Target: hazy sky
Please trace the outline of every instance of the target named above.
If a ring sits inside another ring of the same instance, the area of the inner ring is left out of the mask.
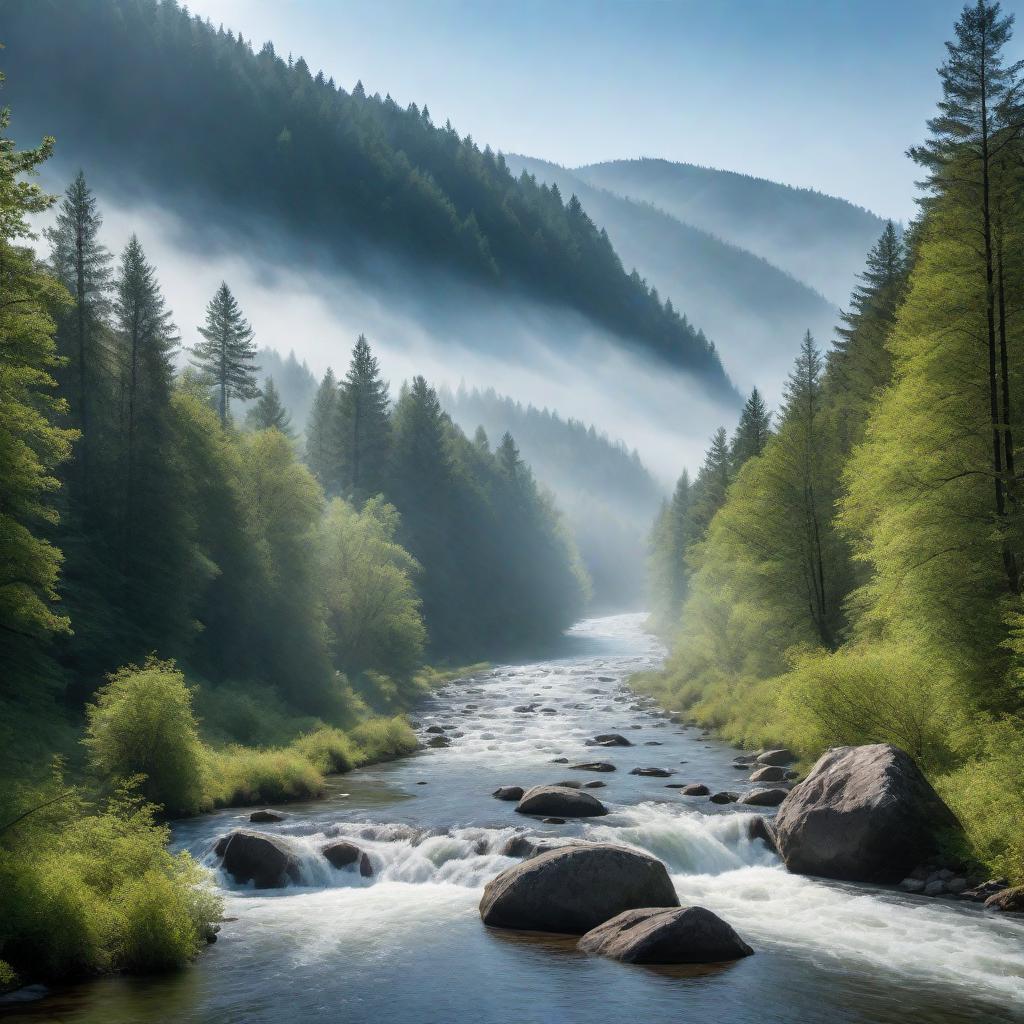
[[[400,103],[427,103],[436,123],[449,118],[460,133],[507,152],[519,152],[570,165],[621,157],[656,156],[736,170],[841,195],[884,215],[904,219],[911,214],[915,169],[903,154],[906,146],[919,140],[940,92],[935,71],[963,3],[957,0],[190,0],[191,10],[238,31],[258,45],[271,38],[280,53],[301,55],[348,89],[360,78],[369,92],[391,93]],[[1022,52],[1023,35],[1014,41],[1014,52]]]

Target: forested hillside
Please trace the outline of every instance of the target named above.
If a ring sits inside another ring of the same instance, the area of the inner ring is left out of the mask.
[[[256,50],[240,37],[194,18],[172,0],[37,0],[1,0],[0,13],[11,102],[19,109],[20,132],[56,134],[66,167],[89,166],[91,180],[105,189],[141,194],[188,215],[196,226],[237,233],[246,225],[280,229],[307,246],[313,242],[350,270],[373,258],[363,243],[379,245],[412,261],[427,260],[492,289],[517,290],[577,310],[656,360],[697,373],[712,392],[732,395],[711,341],[623,266],[608,239],[576,201],[510,173],[503,159],[447,125],[435,126],[426,106],[401,109],[390,97],[368,96],[357,82],[350,93],[297,59],[279,57],[269,43]],[[98,111],[102,111],[103,131],[95,130]]]
[[[642,608],[645,600],[645,553],[648,524],[663,498],[662,488],[646,469],[638,454],[580,421],[561,418],[556,412],[523,404],[492,390],[441,390],[440,404],[468,431],[480,426],[493,439],[511,433],[540,481],[554,493],[592,583],[591,610],[600,611]]]
[[[780,380],[793,353],[793,338],[808,328],[824,336],[834,321],[837,309],[820,294],[763,257],[721,240],[716,228],[701,229],[674,217],[652,202],[632,200],[589,183],[576,172],[541,160],[511,154],[506,160],[515,172],[526,171],[543,183],[557,185],[564,195],[576,194],[598,226],[607,231],[612,243],[627,267],[634,268],[662,295],[720,340],[719,352],[733,380],[747,381],[757,368],[762,386],[774,385],[768,367],[778,366]]]
[[[1024,879],[1024,727],[1021,560],[1024,556],[1024,525],[1015,460],[1024,419],[1024,264],[1020,256],[1024,225],[1024,66],[1006,55],[1012,22],[994,4],[965,7],[940,75],[943,99],[924,142],[910,150],[925,179],[919,218],[905,240],[889,224],[879,236],[848,305],[835,347],[825,354],[814,337],[805,337],[770,437],[757,445],[732,444],[718,434],[695,485],[684,478],[655,532],[656,621],[675,639],[669,669],[643,685],[745,744],[786,743],[811,759],[827,746],[889,741],[921,762],[967,829],[967,856],[1012,879]],[[740,435],[759,417],[748,405]]]
[[[827,297],[832,303],[841,303],[853,275],[859,270],[865,254],[885,224],[875,215],[846,201],[807,188],[797,188],[738,173],[656,159],[612,161],[573,169],[573,173],[591,184],[639,201],[648,202],[679,220],[762,257]]]

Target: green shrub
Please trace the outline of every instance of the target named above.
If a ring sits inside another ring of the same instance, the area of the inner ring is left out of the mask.
[[[222,909],[220,900],[205,883],[206,873],[186,854],[172,855],[167,849],[168,829],[154,823],[156,807],[140,798],[136,782],[120,787],[114,796],[100,805],[91,805],[79,790],[58,788],[56,800],[4,831],[0,859],[0,957],[24,979],[77,977],[112,971],[156,971],[178,968],[198,954]],[[53,799],[52,791],[26,795],[27,808]]]
[[[202,735],[209,742],[265,747],[286,745],[296,735],[316,728],[320,721],[314,717],[296,714],[275,688],[267,685],[226,683],[218,686],[202,685],[196,692],[195,705],[202,722]]]
[[[350,735],[360,751],[359,764],[374,763],[393,759],[412,752],[417,748],[418,743],[414,732],[403,715],[392,718],[373,718],[360,723],[351,730]]]
[[[293,748],[301,754],[320,772],[327,774],[345,773],[362,762],[362,753],[351,737],[341,729],[324,726],[301,736],[292,744]]]
[[[192,707],[192,693],[173,661],[161,661],[151,657],[141,666],[127,666],[112,674],[96,694],[96,703],[87,707],[88,724],[84,744],[88,749],[92,766],[105,778],[125,779],[138,775],[144,776],[142,791],[146,799],[163,807],[168,815],[195,813],[202,808],[204,788],[204,766],[203,749]]]
[[[231,746],[221,750],[209,751],[207,758],[208,796],[215,806],[241,806],[313,799],[323,793],[323,778],[321,773],[302,752],[293,747],[263,749]]]
[[[978,740],[982,753],[966,762],[963,766],[939,778],[936,783],[937,789],[964,825],[966,841],[964,852],[988,868],[993,874],[1004,875],[1017,884],[1024,883],[1024,835],[1021,825],[1024,820],[1024,722],[1007,719],[978,726]]]

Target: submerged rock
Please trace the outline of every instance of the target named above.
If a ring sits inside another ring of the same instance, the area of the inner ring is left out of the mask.
[[[624,747],[633,746],[632,742],[620,734],[600,734],[594,737],[594,743],[598,745],[607,746],[619,746]]]
[[[545,817],[549,816],[568,817],[583,817],[602,816],[608,813],[606,808],[599,800],[587,793],[571,788],[555,786],[537,786],[526,791],[516,808],[517,812]]]
[[[673,770],[655,767],[638,767],[631,770],[630,774],[647,777],[653,777],[662,778],[669,777],[674,774]]]
[[[524,791],[522,787],[518,786],[502,786],[495,790],[491,795],[496,799],[504,801],[517,801],[522,798]]]
[[[606,783],[600,780],[595,780],[587,782],[582,786],[586,789],[605,788],[606,787]]]
[[[571,765],[573,770],[582,770],[606,773],[616,771],[616,767],[608,762],[587,762],[583,763]]]
[[[284,821],[286,816],[282,813],[267,809],[264,809],[251,812],[249,818],[250,823],[278,823]]]
[[[959,824],[909,755],[889,743],[862,746],[832,748],[821,757],[804,780],[784,800],[775,821],[779,852],[792,872],[852,881],[897,882],[937,850],[941,833],[959,828]]]
[[[660,964],[716,963],[736,960],[753,954],[753,949],[722,919],[704,907],[689,906],[670,909],[648,908],[628,910],[597,926],[582,937],[577,946],[581,951],[601,955],[627,963]]]
[[[213,851],[222,858],[222,866],[239,884],[254,882],[256,889],[284,887],[289,881],[295,882],[299,881],[299,860],[288,845],[279,838],[243,829],[239,829],[219,838]]]
[[[501,873],[486,885],[479,909],[485,925],[494,927],[581,935],[625,910],[643,907],[678,907],[678,899],[665,866],[653,857],[627,848],[602,843],[556,849],[538,855]]]

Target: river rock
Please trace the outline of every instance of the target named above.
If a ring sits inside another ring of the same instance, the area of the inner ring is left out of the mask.
[[[986,899],[984,905],[987,909],[1010,913],[1024,913],[1024,886],[1017,886],[1002,890]]]
[[[678,907],[678,899],[665,866],[653,857],[627,848],[606,844],[593,844],[552,850],[538,855],[501,873],[486,885],[479,909],[485,925],[494,927],[581,935],[625,910],[644,907]]]
[[[778,850],[773,822],[764,816],[755,815],[750,818],[748,825],[748,835],[751,840],[761,840],[773,853],[778,853]]]
[[[299,878],[299,861],[288,845],[278,838],[261,833],[242,829],[238,829],[219,838],[213,851],[222,858],[222,867],[239,883],[244,884],[252,881],[258,889],[283,887],[290,881],[297,882]]]
[[[640,776],[662,778],[669,777],[674,774],[674,771],[662,768],[654,767],[638,767],[631,770],[629,774]]]
[[[268,809],[260,809],[262,810],[253,811],[248,818],[251,823],[279,823],[285,820],[285,814]]]
[[[587,782],[583,785],[583,788],[587,789],[606,788],[606,783],[600,780],[595,780]]]
[[[990,897],[1001,892],[1010,887],[1007,879],[1001,878],[986,881],[970,887],[961,893],[961,899],[984,903]]]
[[[334,868],[341,868],[355,864],[359,865],[360,874],[364,877],[370,877],[373,873],[372,865],[367,854],[355,844],[343,840],[330,844],[321,851],[323,855]]]
[[[633,746],[632,742],[620,734],[601,734],[594,737],[594,744],[604,746],[617,746],[624,747]]]
[[[757,763],[769,766],[786,766],[795,762],[798,758],[792,751],[787,748],[780,748],[761,752],[756,758]]]
[[[493,797],[499,800],[506,801],[517,801],[522,798],[524,791],[522,787],[518,786],[501,786],[492,793]]]
[[[543,785],[534,787],[526,791],[516,807],[516,812],[546,817],[551,816],[576,818],[581,817],[603,816],[608,813],[606,807],[598,800],[588,793],[564,787]]]
[[[606,773],[616,771],[616,767],[608,762],[586,762],[570,766],[575,770],[582,770]]]
[[[960,828],[956,818],[939,797],[908,754],[889,743],[832,748],[821,757],[804,780],[784,800],[775,821],[779,850],[790,871],[851,881],[897,882],[936,851],[941,832]]]
[[[445,728],[439,725],[431,725],[425,729],[425,732],[431,734],[442,734],[445,732]]]
[[[564,780],[556,783],[550,784],[561,788],[578,789],[584,788],[583,784],[577,780]]]
[[[683,787],[680,791],[681,795],[686,796],[708,796],[710,792],[709,788],[703,784],[690,784]]]
[[[566,824],[566,819],[559,817],[548,817],[541,820],[543,824],[555,824],[557,825]]]
[[[731,791],[720,791],[710,796],[710,802],[722,805],[737,802],[739,798],[739,794]]]
[[[441,735],[435,735],[428,741],[427,746],[433,748],[445,748],[451,746],[451,741],[447,736]]]
[[[786,770],[778,766],[765,766],[754,771],[749,778],[751,782],[779,782],[784,781],[786,774]]]
[[[725,921],[704,907],[689,906],[670,909],[646,908],[627,910],[586,933],[579,941],[578,947],[581,951],[601,955],[627,963],[658,964],[715,963],[731,961],[751,955],[753,951]]]
[[[748,805],[762,807],[776,807],[782,804],[789,795],[789,791],[785,789],[771,788],[761,788],[750,791],[739,798],[738,803]]]

